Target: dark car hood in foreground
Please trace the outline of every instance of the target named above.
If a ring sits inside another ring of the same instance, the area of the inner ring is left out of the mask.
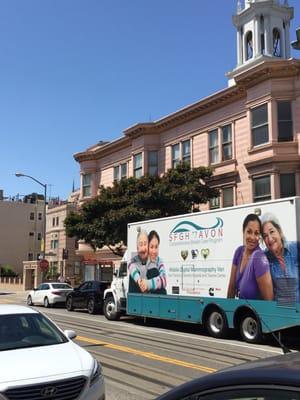
[[[164,400],[179,399],[193,393],[200,392],[221,387],[223,388],[240,385],[276,385],[300,387],[300,352],[295,352],[259,360],[253,362],[249,362],[225,369],[203,377],[193,380],[175,388],[157,398],[157,400]]]

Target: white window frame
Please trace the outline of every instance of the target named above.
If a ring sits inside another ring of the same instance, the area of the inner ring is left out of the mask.
[[[221,138],[222,154],[222,161],[227,161],[232,159],[233,157],[233,153],[232,134],[232,124],[225,124],[227,125],[223,125],[220,129]],[[228,130],[230,138],[228,138],[225,140],[224,141],[225,128],[229,128],[229,130]],[[225,156],[224,148],[230,148],[230,152],[229,150],[230,155],[227,159]]]
[[[189,163],[190,166],[191,164],[191,151],[192,143],[191,139],[186,139],[174,144],[171,147],[172,167],[172,168],[176,168],[177,165],[181,162],[185,162]],[[185,149],[185,148],[189,148],[189,152],[184,153]]]
[[[83,197],[90,197],[92,193],[91,188],[92,190],[92,175],[91,173],[87,173],[82,175],[82,193]]]
[[[125,163],[121,163],[120,166],[120,175],[121,179],[123,178],[127,178],[128,174],[128,171],[127,162],[123,162]],[[124,174],[124,170],[125,168],[125,172]]]
[[[234,196],[235,192],[234,191],[234,186],[225,186],[227,187],[223,187],[221,191],[222,192],[221,196],[222,194],[222,207],[225,208],[230,207],[235,205],[235,201]],[[224,200],[225,196],[224,195],[224,191],[229,190],[229,188],[232,192],[232,204],[228,205],[225,205],[225,201]]]
[[[254,177],[252,178],[253,194],[253,202],[255,202],[271,200],[272,195],[271,180],[271,176],[270,174],[266,174],[266,175]],[[264,194],[260,195],[257,195],[255,191],[255,182],[257,182],[259,180],[265,179],[268,178],[269,180],[269,193]]]
[[[219,145],[219,132],[218,128],[217,128],[210,131],[209,130],[208,137],[209,157],[209,163],[212,164],[216,164],[220,162]],[[212,140],[213,135],[216,139],[216,142]]]
[[[281,173],[279,176],[280,198],[282,198],[296,196],[296,173],[294,172],[287,172],[285,173]],[[285,176],[288,178],[287,181],[292,183],[294,191],[285,195],[283,192],[283,189],[282,184],[283,184],[282,180],[283,176]]]
[[[148,153],[148,174],[152,176],[157,176],[158,174],[158,150],[149,150]],[[156,155],[155,160],[151,159],[151,158],[150,154],[154,154]]]
[[[277,103],[277,110],[278,122],[277,120],[278,128],[278,142],[284,142],[293,141],[294,133],[293,121],[292,102],[287,100],[288,101],[278,100]],[[280,118],[279,113],[280,115],[280,105],[284,105],[282,104],[285,103],[289,104],[290,110],[290,119],[278,119]],[[280,134],[282,130],[286,130],[286,125],[288,125],[288,128],[290,135],[285,138],[285,136]],[[284,128],[282,126],[283,124]]]
[[[51,249],[57,249],[59,247],[59,243],[58,239],[52,239],[50,245]]]
[[[191,141],[192,140],[188,139],[181,142],[181,157],[182,161],[188,163],[190,166],[191,164]],[[189,151],[187,152],[185,152],[185,150],[187,147]]]
[[[133,174],[135,178],[139,178],[143,176],[143,154],[144,153],[140,152],[133,155]]]
[[[113,181],[119,181],[120,179],[120,166],[118,165],[116,166],[114,166],[113,169]]]
[[[209,207],[211,210],[215,209],[219,209],[221,206],[221,195],[214,197],[209,200]]]
[[[176,143],[171,146],[172,168],[176,168],[176,167],[180,162],[180,143]]]
[[[270,138],[269,125],[269,116],[268,103],[264,103],[264,104],[251,108],[251,139],[252,147],[256,147],[259,146],[269,143]],[[266,108],[266,121],[253,125],[253,114],[255,110],[262,109],[263,107]],[[263,129],[266,128],[267,132],[267,140],[258,143],[254,143],[258,140],[254,141],[254,133],[259,130]]]
[[[127,162],[125,162],[114,166],[113,169],[113,181],[119,181],[123,178],[127,178]]]
[[[208,132],[208,152],[209,164],[212,165],[228,161],[233,159],[233,126],[232,121],[221,126],[217,127],[213,129]],[[225,157],[224,149],[229,147],[230,151],[228,153],[230,154],[229,157]],[[226,139],[224,137],[226,132],[225,129],[227,129],[229,133]],[[215,140],[211,139],[214,138]]]

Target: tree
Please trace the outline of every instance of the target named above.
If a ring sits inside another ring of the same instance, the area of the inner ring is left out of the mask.
[[[146,175],[138,179],[132,177],[115,181],[112,187],[100,187],[100,195],[84,203],[80,211],[70,213],[65,220],[66,232],[68,236],[83,240],[95,249],[106,245],[115,253],[121,255],[127,242],[127,223],[134,222],[192,212],[193,205],[205,203],[212,198],[218,196],[219,191],[208,186],[208,182],[212,174],[211,168],[201,167],[190,169],[189,165],[181,162],[175,169],[168,170],[162,177]]]
[[[15,271],[14,273],[13,267],[11,265],[7,264],[3,265],[0,265],[0,276],[7,277],[17,277],[18,275]]]

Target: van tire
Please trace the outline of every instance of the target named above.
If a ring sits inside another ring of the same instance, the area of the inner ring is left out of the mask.
[[[228,333],[228,324],[226,316],[223,311],[217,308],[212,309],[207,316],[205,325],[207,330],[211,337],[220,338],[226,337]]]
[[[241,319],[240,324],[240,334],[242,338],[245,342],[255,344],[255,343],[259,343],[261,342],[263,337],[262,332],[261,324],[259,319],[254,313],[248,312],[248,313],[244,315]]]
[[[116,305],[113,297],[111,296],[105,298],[104,303],[103,309],[103,313],[108,320],[110,320],[115,321],[120,319],[120,312],[116,311]]]

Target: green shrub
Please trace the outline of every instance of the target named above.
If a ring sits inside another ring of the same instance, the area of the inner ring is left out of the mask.
[[[14,273],[13,267],[7,264],[8,265],[2,265],[0,268],[0,275],[4,277],[17,277],[18,275],[15,271]]]

